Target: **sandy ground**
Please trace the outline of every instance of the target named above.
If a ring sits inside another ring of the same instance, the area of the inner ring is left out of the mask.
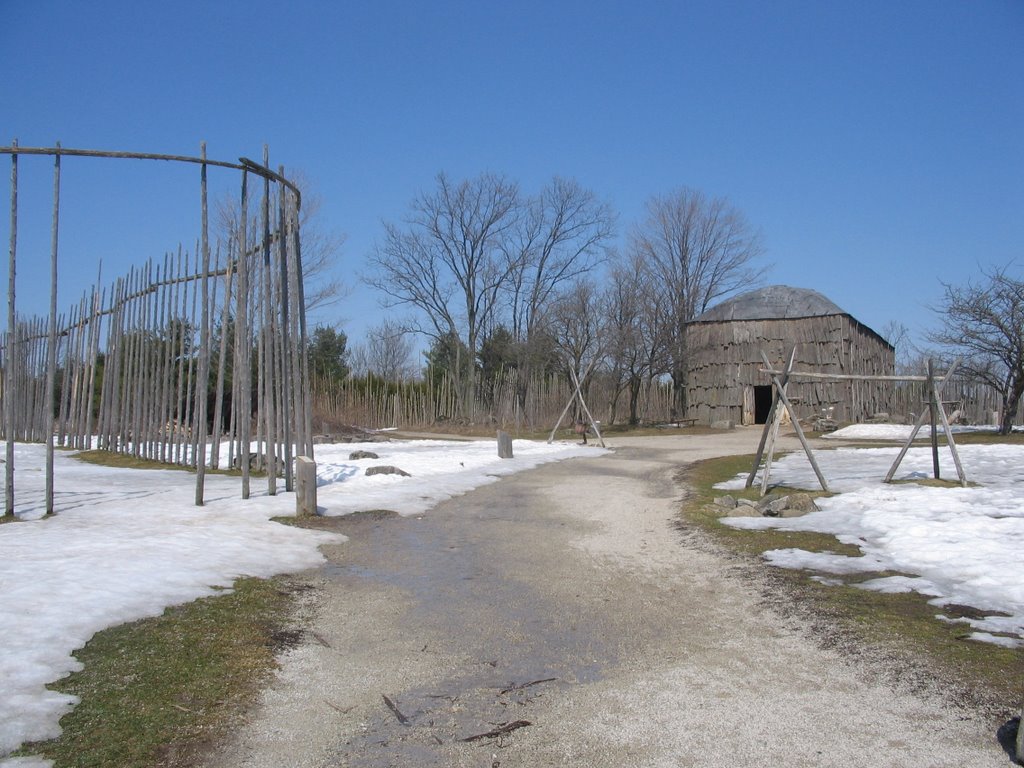
[[[335,523],[351,540],[328,551],[329,565],[295,577],[306,589],[297,621],[306,628],[303,641],[282,656],[280,673],[233,739],[209,754],[209,768],[307,766],[659,767],[702,766],[874,766],[1010,766],[995,737],[999,724],[955,705],[935,687],[826,648],[802,620],[772,607],[752,571],[719,551],[698,532],[675,527],[682,490],[672,479],[681,465],[709,456],[753,452],[759,432],[748,428],[718,435],[613,439],[614,453],[546,465],[446,502],[419,518],[355,516]],[[521,722],[530,723],[498,736],[473,738]]]

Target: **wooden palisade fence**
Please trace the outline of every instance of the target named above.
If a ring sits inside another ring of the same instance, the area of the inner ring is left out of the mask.
[[[428,375],[422,380],[392,382],[373,377],[338,380],[314,374],[311,380],[315,430],[331,434],[332,425],[356,425],[370,429],[439,427],[447,423],[486,424],[510,430],[544,429],[554,423],[573,391],[567,376],[554,374],[533,376],[526,389],[525,405],[517,400],[518,372],[509,368],[487,383],[478,380],[475,399],[459,404],[450,375]],[[957,373],[951,379],[943,394],[951,415],[968,424],[992,424],[992,412],[1002,409],[1001,398],[992,387]],[[922,382],[893,377],[884,391],[891,421],[910,423],[927,406],[928,395]],[[600,371],[586,381],[586,397],[596,417],[606,423],[626,423],[629,413],[625,403],[629,393],[619,392]],[[642,425],[672,421],[672,391],[669,382],[654,380],[642,384],[636,413]],[[860,391],[878,398],[878,382],[845,381],[844,385],[854,399]],[[801,401],[793,404],[800,418],[810,423],[823,414],[817,407]],[[1017,419],[1024,422],[1024,412]]]
[[[529,381],[524,402],[516,395],[519,388],[518,371],[511,367],[485,383],[479,380],[475,388],[478,395],[467,402],[459,403],[451,375],[429,375],[418,381],[388,382],[376,378],[335,380],[314,375],[312,379],[312,398],[315,414],[314,427],[329,434],[332,424],[351,424],[373,429],[397,427],[402,428],[434,427],[448,423],[485,424],[515,431],[550,428],[573,393],[572,383],[564,375],[534,375]],[[654,380],[642,386],[637,416],[645,423],[667,421],[671,412],[672,394],[669,383]],[[617,410],[611,407],[615,395],[614,386],[598,375],[585,383],[587,398],[597,418],[607,422],[624,422],[627,416],[620,396]]]
[[[270,171],[266,147],[262,165],[243,158],[238,163],[209,160],[203,144],[200,157],[46,148],[22,148],[16,142],[0,151],[12,158],[8,320],[2,348],[3,435],[6,442],[5,513],[15,511],[15,441],[47,442],[46,513],[53,513],[53,448],[97,448],[192,468],[196,471],[196,505],[202,505],[206,467],[220,468],[223,461],[240,468],[242,498],[250,496],[250,469],[266,470],[268,493],[275,494],[281,473],[287,490],[293,490],[292,460],[295,455],[313,456],[312,423],[299,224],[301,192],[285,178],[283,168]],[[182,250],[145,262],[106,286],[94,285],[66,314],[56,314],[61,160],[67,157],[156,160],[197,165],[201,224],[193,251]],[[49,318],[21,317],[16,306],[18,159],[26,155],[45,155],[55,160]],[[227,239],[211,247],[208,217],[208,169],[227,169],[239,177],[239,218]],[[263,183],[255,194],[249,190],[252,177]],[[259,203],[253,216],[251,196]]]

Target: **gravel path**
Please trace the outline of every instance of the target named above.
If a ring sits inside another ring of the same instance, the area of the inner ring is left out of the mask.
[[[613,439],[614,454],[558,462],[508,478],[438,506],[420,518],[360,515],[332,523],[351,540],[328,551],[329,565],[295,578],[303,586],[304,641],[283,655],[280,674],[232,741],[209,754],[209,768],[481,766],[485,768],[719,766],[854,767],[1003,766],[1010,762],[994,737],[996,725],[971,712],[955,709],[916,682],[892,685],[893,675],[820,647],[807,626],[768,607],[750,573],[710,546],[698,532],[680,531],[673,525],[682,491],[672,480],[680,465],[709,456],[753,452],[759,433],[749,428],[714,436]],[[505,727],[504,735],[481,737]]]

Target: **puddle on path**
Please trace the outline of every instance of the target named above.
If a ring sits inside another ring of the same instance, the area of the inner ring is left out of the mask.
[[[563,523],[546,518],[524,519],[494,508],[489,494],[477,494],[469,502],[451,503],[420,518],[397,518],[353,526],[348,543],[339,551],[340,561],[325,565],[324,576],[351,589],[370,588],[377,584],[401,590],[411,606],[399,629],[410,637],[423,637],[426,644],[437,644],[444,657],[468,659],[463,669],[441,669],[429,684],[400,691],[381,691],[379,714],[335,750],[333,766],[450,766],[453,752],[467,748],[463,740],[517,720],[530,720],[530,703],[567,687],[598,680],[609,665],[614,664],[618,644],[609,641],[610,630],[601,600],[566,611],[563,588],[550,593],[538,574],[567,579],[557,560],[565,561],[568,532]],[[515,734],[471,742],[477,747],[495,746]],[[389,709],[382,696],[387,695],[399,713]],[[551,557],[556,561],[540,568]]]

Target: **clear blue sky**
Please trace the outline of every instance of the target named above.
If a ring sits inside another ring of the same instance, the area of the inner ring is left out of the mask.
[[[648,197],[685,185],[730,199],[762,234],[770,282],[815,288],[876,330],[894,318],[919,331],[935,321],[926,307],[941,298],[941,281],[965,282],[986,266],[1024,265],[1024,2],[1018,0],[591,2],[199,2],[0,0],[0,143],[47,146],[196,154],[203,139],[215,159],[258,158],[268,142],[272,164],[305,172],[322,198],[321,226],[348,236],[338,268],[354,290],[348,300],[317,320],[340,323],[355,341],[383,316],[374,296],[355,277],[381,231],[381,220],[397,220],[440,170],[458,179],[489,170],[505,173],[531,192],[555,174],[576,178],[618,209],[621,243]],[[68,305],[92,279],[102,256],[105,280],[197,236],[198,171],[161,165],[67,158],[62,169],[61,305]],[[26,310],[46,305],[51,160],[22,160],[19,301]],[[3,210],[7,212],[9,165],[0,164]],[[0,242],[7,246],[7,213],[0,216]]]

